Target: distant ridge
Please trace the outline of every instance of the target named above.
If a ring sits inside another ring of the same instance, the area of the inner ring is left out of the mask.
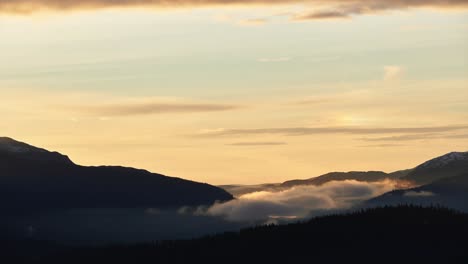
[[[460,175],[468,172],[468,152],[451,152],[444,155],[435,158],[425,162],[415,168],[406,176],[402,178],[420,185],[431,183],[438,180],[452,177]]]
[[[23,143],[3,136],[0,140],[0,208],[17,209],[33,209],[37,210],[55,208],[123,208],[146,207],[167,207],[205,205],[211,204],[217,201],[224,201],[233,199],[232,195],[220,188],[209,185],[149,172],[145,170],[115,166],[84,167],[74,164],[68,157],[57,152],[52,152]]]
[[[287,181],[281,184],[282,187],[290,187],[300,185],[322,185],[328,182],[333,181],[354,180],[358,181],[373,182],[380,181],[386,179],[398,179],[405,176],[411,170],[404,170],[391,173],[387,173],[380,171],[361,171],[339,172],[333,172],[329,173],[313,178],[302,180],[295,180]]]
[[[331,172],[314,178],[306,179],[299,179],[287,181],[280,183],[275,183],[252,185],[223,185],[219,186],[237,197],[251,192],[266,191],[278,191],[297,186],[305,186],[310,185],[319,186],[334,181],[339,181],[352,180],[364,182],[374,182],[381,181],[386,179],[395,180],[399,179],[407,175],[412,170],[403,170],[390,173],[386,173],[381,171],[361,171],[339,172]]]
[[[427,206],[434,205],[439,205],[463,211],[468,212],[468,171],[463,174],[456,176],[440,179],[434,182],[415,188],[403,190],[397,190],[389,192],[368,201],[364,204],[368,206],[397,205],[402,204],[410,204]]]

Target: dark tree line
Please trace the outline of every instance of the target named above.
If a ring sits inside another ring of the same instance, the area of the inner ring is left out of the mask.
[[[227,233],[190,240],[172,241],[162,241],[137,245],[126,245],[90,248],[62,248],[44,256],[27,259],[32,263],[293,263],[297,262],[318,263],[468,263],[468,214],[463,213],[440,207],[425,208],[416,206],[404,205],[403,206],[368,209],[346,214],[321,217],[295,224],[259,226],[232,233]]]

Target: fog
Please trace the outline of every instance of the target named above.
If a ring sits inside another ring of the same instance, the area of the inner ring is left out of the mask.
[[[237,222],[250,222],[263,221],[270,222],[276,219],[302,219],[308,217],[315,216],[314,212],[333,211],[339,209],[348,209],[362,201],[366,200],[392,190],[396,188],[398,182],[387,180],[370,183],[351,180],[345,181],[335,181],[319,186],[297,186],[286,190],[270,191],[258,191],[242,195],[235,200],[224,203],[218,203],[208,208],[199,208],[196,213],[213,216],[220,216],[227,220]]]

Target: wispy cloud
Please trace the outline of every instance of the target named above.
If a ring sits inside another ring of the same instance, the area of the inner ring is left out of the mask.
[[[389,148],[396,147],[402,147],[406,145],[398,144],[376,144],[374,145],[362,145],[358,147],[369,148],[387,148],[391,147]]]
[[[350,17],[358,15],[372,14],[394,10],[404,10],[414,8],[428,7],[435,8],[458,8],[462,7],[466,8],[468,6],[468,2],[463,0],[447,0],[443,1],[437,0],[397,0],[393,1],[379,0],[352,0],[348,1],[344,0],[337,0],[333,1],[329,1],[328,6],[304,13],[295,15],[291,17],[292,20],[301,21],[313,20],[336,19],[350,18]],[[307,2],[315,2],[320,5],[320,1],[316,0]]]
[[[2,0],[0,3],[0,12],[15,13],[29,13],[42,10],[61,10],[92,9],[121,7],[146,7],[161,8],[165,7],[178,8],[209,6],[246,5],[301,4],[307,7],[323,7],[323,9],[312,11],[308,14],[300,16],[303,20],[308,20],[343,17],[384,11],[389,10],[414,8],[421,7],[438,7],[447,8],[466,7],[468,4],[466,0],[394,0],[390,1],[386,0],[333,0],[329,1],[317,0],[301,0],[297,1],[291,0],[193,0],[175,0],[171,1],[163,0],[78,0],[73,1],[57,0]]]
[[[420,140],[435,139],[439,138],[440,139],[461,139],[468,138],[468,134],[448,134],[431,133],[427,134],[409,134],[394,136],[379,137],[373,138],[362,138],[359,140],[368,141],[396,141],[415,141]]]
[[[352,134],[356,135],[379,134],[400,134],[404,133],[413,134],[423,134],[439,132],[447,132],[468,129],[468,125],[449,125],[447,126],[417,127],[297,127],[275,128],[240,129],[226,129],[206,130],[198,134],[204,136],[237,136],[254,135],[275,134],[287,136],[316,135],[319,134]]]
[[[322,11],[317,11],[301,14],[297,14],[291,17],[292,20],[300,21],[309,20],[317,20],[338,19],[345,19],[350,18],[350,14],[347,13],[342,11],[332,10],[326,10]]]
[[[235,143],[229,144],[227,145],[234,146],[246,147],[251,146],[274,146],[283,145],[287,145],[287,143],[285,142],[237,142]]]
[[[405,141],[422,140],[436,137],[440,137],[442,135],[436,134],[404,134],[406,135],[390,136],[385,137],[369,138],[363,138],[360,140],[367,141]]]
[[[130,102],[128,103],[120,103],[100,105],[87,105],[68,107],[70,109],[81,113],[93,115],[109,117],[112,116],[122,116],[145,115],[156,114],[179,113],[215,112],[232,110],[240,108],[240,106],[225,104],[196,103],[158,102]]]

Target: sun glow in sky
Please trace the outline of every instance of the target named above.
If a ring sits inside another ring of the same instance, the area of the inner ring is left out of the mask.
[[[278,182],[295,178],[310,178],[330,171],[375,170],[389,171],[410,168],[427,159],[447,152],[468,150],[468,2],[462,1],[396,1],[392,5],[384,1],[260,1],[252,5],[239,1],[231,5],[216,1],[137,1],[146,5],[134,5],[132,0],[113,1],[101,0],[74,1],[32,0],[5,0],[0,5],[0,134],[69,155],[76,163],[87,165],[122,165],[143,168],[156,172],[214,184]]]

